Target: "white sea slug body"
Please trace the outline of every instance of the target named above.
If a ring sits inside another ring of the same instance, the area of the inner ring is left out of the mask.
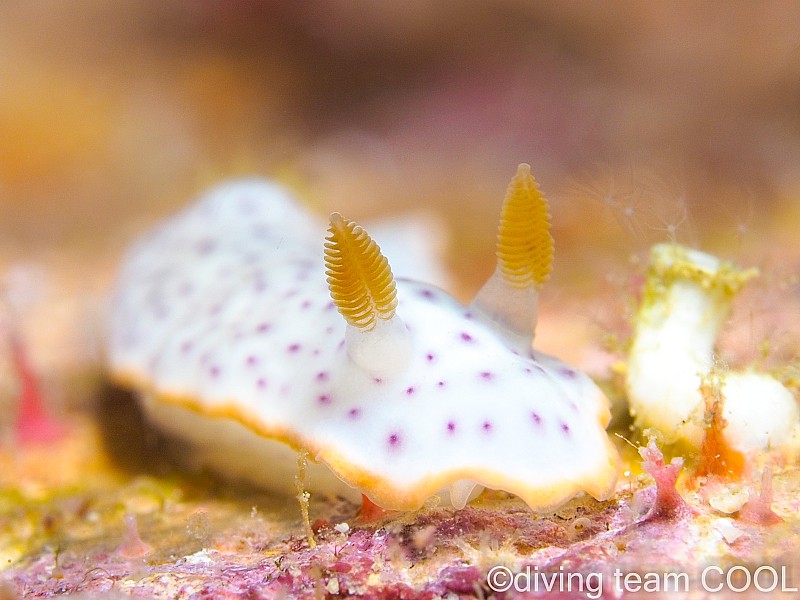
[[[109,350],[110,367],[116,379],[141,390],[150,417],[169,431],[192,442],[202,461],[277,489],[291,491],[296,470],[295,449],[306,449],[317,464],[311,475],[311,488],[349,495],[360,492],[385,509],[415,509],[435,493],[448,489],[454,506],[463,506],[476,484],[515,493],[536,510],[554,506],[583,491],[604,499],[614,491],[618,457],[604,430],[609,418],[608,401],[587,376],[551,357],[512,346],[487,317],[479,296],[474,307],[464,307],[437,287],[393,277],[387,263],[365,231],[338,215],[332,217],[327,242],[323,248],[324,226],[276,185],[260,181],[242,181],[219,186],[190,208],[159,226],[131,249],[124,264],[112,304]],[[533,177],[522,167],[516,179]]]

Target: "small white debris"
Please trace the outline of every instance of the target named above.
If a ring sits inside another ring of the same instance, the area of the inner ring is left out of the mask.
[[[349,524],[346,522],[341,522],[343,523],[336,524],[334,527],[335,530],[340,533],[345,533],[349,532],[350,528]]]
[[[710,506],[716,510],[726,514],[731,514],[740,510],[749,499],[749,489],[739,486],[722,486],[713,490],[710,494],[708,500]]]
[[[334,578],[336,577],[330,579],[326,585],[326,590],[331,594],[335,595],[339,594],[340,588],[338,578]]]
[[[726,518],[722,518],[717,521],[714,527],[722,536],[724,540],[728,545],[732,544],[744,534],[744,532],[735,526],[731,520]]]
[[[203,549],[195,553],[187,556],[183,558],[180,562],[187,564],[213,564],[214,560],[210,555],[210,553],[207,549]]]

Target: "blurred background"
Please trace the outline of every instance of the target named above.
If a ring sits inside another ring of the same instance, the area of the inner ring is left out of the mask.
[[[544,296],[539,337],[545,348],[600,371],[604,359],[592,350],[605,335],[622,335],[647,247],[655,241],[678,240],[765,270],[765,275],[740,310],[739,349],[752,356],[764,335],[771,334],[778,357],[793,358],[798,350],[785,325],[795,320],[797,232],[800,221],[800,4],[788,1],[618,2],[441,1],[433,2],[196,0],[192,2],[112,3],[102,0],[4,0],[0,5],[0,275],[5,328],[18,330],[28,341],[38,370],[51,374],[79,372],[98,361],[104,297],[124,247],[151,223],[178,208],[202,189],[225,177],[256,174],[281,179],[322,214],[336,209],[360,220],[424,209],[441,219],[447,240],[446,258],[457,296],[467,300],[492,270],[495,225],[504,190],[518,163],[529,162],[552,206],[557,255],[553,282]],[[64,387],[52,385],[51,395],[65,394]]]

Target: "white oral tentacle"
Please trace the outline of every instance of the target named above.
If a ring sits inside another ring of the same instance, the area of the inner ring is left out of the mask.
[[[454,508],[459,509],[464,508],[469,501],[475,498],[482,492],[484,488],[474,481],[468,480],[459,480],[450,485],[449,491],[450,500]]]

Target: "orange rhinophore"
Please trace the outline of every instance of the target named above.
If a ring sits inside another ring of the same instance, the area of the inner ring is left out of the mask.
[[[518,168],[508,187],[501,212],[496,251],[497,265],[506,283],[516,288],[534,287],[538,289],[548,280],[552,267],[554,248],[553,238],[550,233],[550,219],[548,203],[540,191],[528,164],[522,163]]]
[[[348,323],[354,327],[369,331],[375,327],[377,319],[388,320],[394,317],[397,304],[395,283],[387,259],[380,253],[380,249],[363,228],[343,217],[338,213],[333,213],[330,218],[329,234],[325,244],[325,265],[330,294],[338,309]]]

